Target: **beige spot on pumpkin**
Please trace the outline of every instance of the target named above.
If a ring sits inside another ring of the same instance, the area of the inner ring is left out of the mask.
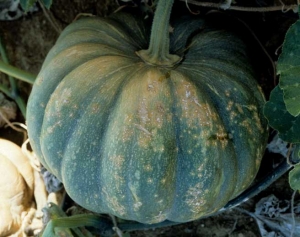
[[[72,105],[72,109],[77,110],[79,108],[77,104],[73,104],[75,105]]]
[[[49,134],[53,133],[55,129],[63,127],[62,126],[62,121],[58,120],[60,121],[58,121],[54,124],[51,126],[47,127],[46,132],[47,130],[48,135]]]
[[[185,123],[191,128],[197,124],[197,126],[212,126],[212,120],[215,121],[218,119],[218,115],[213,110],[208,103],[201,101],[199,96],[198,98],[197,88],[192,84],[181,79],[180,84],[176,89],[176,94],[180,99],[176,105],[182,110],[182,118]]]
[[[262,125],[261,120],[257,111],[257,109],[255,106],[255,110],[253,112],[253,118],[255,122],[255,124],[258,130],[263,134],[265,131],[265,130]]]
[[[166,214],[163,214],[163,213],[161,210],[156,217],[155,215],[152,219],[151,217],[153,223],[158,223],[164,221],[166,218]]]
[[[232,100],[230,100],[227,105],[226,109],[227,111],[231,111],[232,109],[232,107],[234,103]]]
[[[138,211],[138,209],[142,206],[142,202],[137,202],[133,204],[134,210],[137,211]]]
[[[198,167],[197,171],[199,172],[203,172],[205,167],[204,168],[204,164],[202,164]]]
[[[240,104],[236,104],[237,109],[240,114],[244,114],[244,112],[241,105]]]
[[[142,203],[138,197],[137,192],[138,183],[136,182],[129,182],[128,185],[128,187],[131,193],[133,199],[136,204],[138,204],[137,207],[138,209],[142,204]]]
[[[155,89],[155,87],[151,84],[149,84],[147,88],[148,91],[154,91]]]
[[[231,111],[230,114],[230,120],[233,121],[238,115],[235,111]]]
[[[148,164],[144,166],[144,170],[148,172],[152,172],[153,171],[153,167],[150,165]]]
[[[97,114],[100,110],[100,105],[96,103],[93,103],[91,106],[91,113],[93,114]]]
[[[205,195],[203,191],[203,184],[201,183],[199,183],[192,187],[189,188],[185,197],[185,201],[187,205],[192,209],[189,209],[193,212],[198,213],[202,210],[204,205],[206,204]]]
[[[151,132],[146,129],[146,128],[139,124],[134,124],[135,127],[142,131],[147,135],[151,136]]]
[[[39,86],[43,83],[44,79],[44,77],[40,75],[41,76],[37,77],[36,81],[35,79],[35,83],[38,87]]]
[[[125,161],[125,157],[121,155],[117,155],[109,157],[109,160],[113,163],[115,167],[121,169]]]
[[[148,110],[145,100],[146,102],[146,98],[143,98],[140,103],[138,111],[138,116],[140,120],[140,124],[144,125],[150,120],[148,116]]]
[[[157,92],[158,83],[159,82],[155,81],[150,80],[149,84],[147,86],[147,91],[155,93]]]
[[[70,88],[64,88],[61,95],[62,99],[60,102],[61,103],[64,105],[68,104],[70,102],[70,98],[72,95],[72,89]]]
[[[225,90],[225,95],[228,97],[232,96],[231,95],[230,90]]]
[[[111,209],[116,213],[117,213],[122,216],[126,214],[126,210],[124,206],[119,203],[117,198],[115,197],[109,196],[111,197],[108,197],[107,201],[108,207],[109,205]]]

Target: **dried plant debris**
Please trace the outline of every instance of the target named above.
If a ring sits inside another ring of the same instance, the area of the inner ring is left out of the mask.
[[[4,126],[5,124],[9,123],[9,120],[12,120],[16,118],[16,115],[17,107],[15,103],[11,101],[8,101],[2,93],[0,93],[0,127]]]
[[[5,21],[17,20],[18,19],[25,15],[27,15],[26,14],[23,9],[22,9],[20,4],[20,0],[0,0],[0,20]],[[28,12],[34,12],[38,10],[39,9],[35,6],[31,7]]]
[[[44,182],[46,186],[47,193],[58,192],[63,188],[63,184],[52,174],[43,167],[41,169],[41,173],[43,177]]]
[[[288,143],[282,140],[278,135],[278,132],[268,144],[267,147],[268,151],[272,153],[276,153],[280,154],[285,157],[287,157],[289,148]]]
[[[293,213],[291,213],[291,201],[287,200],[280,200],[273,195],[269,196],[264,198],[259,201],[256,205],[255,212],[253,216],[257,223],[262,237],[300,237],[300,203],[294,204],[293,208]]]

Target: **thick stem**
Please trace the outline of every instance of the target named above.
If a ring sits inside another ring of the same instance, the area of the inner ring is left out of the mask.
[[[5,63],[4,62],[0,60],[0,72],[2,72],[8,75],[16,78],[22,81],[29,83],[29,84],[33,84],[35,80],[36,76],[32,74],[15,67]]]
[[[149,48],[145,50],[141,50],[136,52],[138,56],[144,60],[148,64],[166,67],[172,67],[176,64],[181,61],[181,57],[177,55],[171,54],[169,52],[170,48],[169,29],[169,23],[171,11],[172,10],[173,0],[159,0],[155,13],[151,32]]]

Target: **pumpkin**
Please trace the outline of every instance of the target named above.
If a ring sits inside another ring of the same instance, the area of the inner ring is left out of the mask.
[[[29,161],[22,152],[20,147],[10,141],[0,138],[0,172],[3,176],[0,180],[0,236],[26,236],[21,228],[23,219],[29,211],[32,205],[34,184],[34,177],[32,168]]]
[[[35,82],[28,102],[27,119],[28,131],[32,147],[45,167],[62,181],[69,196],[84,208],[99,213],[109,213],[124,219],[147,223],[157,223],[166,220],[185,222],[216,212],[250,185],[258,170],[263,155],[267,137],[267,123],[262,114],[262,108],[265,101],[249,58],[246,44],[234,33],[214,27],[205,19],[179,20],[174,23],[173,32],[169,34],[169,23],[172,1],[159,1],[150,34],[146,23],[134,16],[119,13],[108,18],[91,17],[79,19],[66,27],[49,53]]]

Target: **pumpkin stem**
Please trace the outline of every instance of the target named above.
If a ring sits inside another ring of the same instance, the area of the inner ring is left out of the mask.
[[[155,13],[151,31],[150,41],[149,48],[145,50],[141,50],[136,52],[139,57],[148,64],[166,67],[172,67],[181,61],[182,58],[177,55],[171,54],[169,52],[169,46],[170,42],[169,35],[169,23],[171,11],[172,10],[173,0],[159,0]]]

